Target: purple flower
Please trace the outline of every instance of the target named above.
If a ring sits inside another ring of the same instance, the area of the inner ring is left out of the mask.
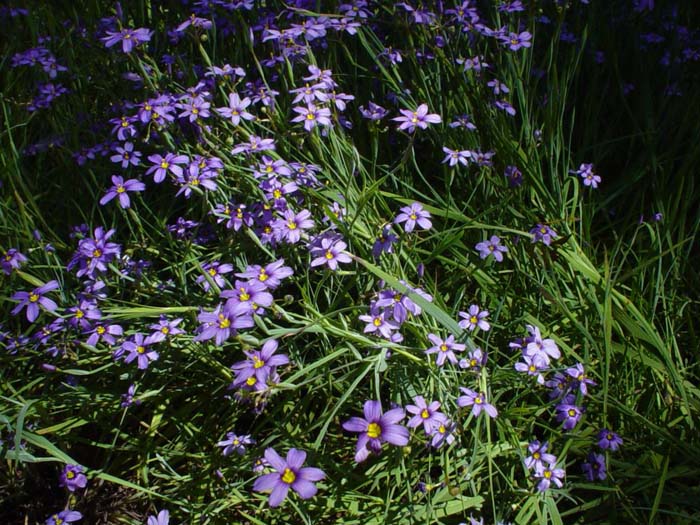
[[[442,366],[447,358],[452,364],[456,364],[458,360],[454,352],[461,352],[465,350],[466,345],[454,342],[454,335],[449,335],[444,341],[434,334],[430,333],[427,337],[434,345],[424,352],[429,355],[430,354],[437,353],[437,357],[436,362],[437,366]]]
[[[327,237],[320,240],[320,245],[311,247],[311,254],[314,258],[311,262],[310,267],[320,266],[325,264],[332,270],[336,270],[339,263],[349,263],[353,260],[345,251],[348,245],[341,240],[336,240]]]
[[[422,425],[426,435],[432,435],[438,426],[447,422],[446,416],[438,410],[442,404],[437,401],[433,401],[429,404],[425,401],[424,397],[419,395],[414,398],[415,405],[407,405],[405,410],[414,416],[407,423],[408,428],[415,428]]]
[[[228,432],[226,435],[226,439],[217,443],[217,446],[223,447],[223,455],[226,456],[230,455],[234,451],[239,455],[243,455],[245,452],[245,447],[256,442],[252,439],[250,435],[243,435],[239,436],[232,432]]]
[[[248,351],[244,352],[247,357],[247,360],[235,363],[231,368],[236,373],[232,386],[237,387],[247,383],[249,387],[257,384],[266,385],[268,377],[275,373],[277,367],[289,363],[289,359],[287,355],[283,354],[274,355],[278,348],[278,343],[274,338],[264,343],[261,350]],[[255,382],[251,384],[248,380],[254,376]]]
[[[575,405],[563,402],[557,405],[555,409],[557,413],[556,417],[557,421],[562,422],[562,426],[564,430],[572,430],[577,424],[583,413],[584,409]]]
[[[316,125],[331,126],[332,123],[330,119],[331,111],[327,108],[318,108],[313,103],[309,103],[306,107],[302,106],[298,106],[291,109],[298,115],[290,121],[293,122],[303,122],[305,130],[309,133]]]
[[[372,249],[372,253],[375,258],[379,258],[382,253],[393,253],[393,244],[398,241],[398,237],[392,233],[389,226],[385,226],[382,231],[379,237],[376,239]]]
[[[46,525],[62,525],[66,523],[71,523],[79,520],[83,517],[81,513],[77,511],[69,510],[65,510],[55,514],[51,515],[46,521]]]
[[[606,428],[604,428],[599,431],[597,435],[598,441],[598,445],[601,449],[605,450],[609,449],[616,452],[623,443],[622,438],[616,433]]]
[[[310,467],[302,467],[306,457],[306,452],[292,448],[287,453],[286,460],[281,458],[273,448],[267,448],[263,456],[276,472],[265,474],[256,480],[253,487],[254,491],[266,491],[271,490],[269,501],[270,507],[278,507],[286,497],[290,488],[296,492],[301,499],[308,499],[314,496],[318,490],[314,483],[325,478],[325,474],[321,469]]]
[[[135,179],[124,180],[121,176],[113,175],[112,180],[113,185],[99,201],[100,205],[104,205],[116,197],[120,198],[119,199],[120,206],[125,209],[130,207],[130,199],[127,192],[132,191],[145,191],[145,185],[141,182]]]
[[[479,253],[480,259],[485,259],[492,255],[497,262],[503,262],[503,253],[508,252],[507,247],[500,244],[501,240],[498,236],[493,235],[489,240],[486,240],[476,244],[475,248]]]
[[[508,180],[511,187],[518,187],[522,185],[523,181],[523,175],[521,171],[515,166],[510,165],[506,167],[504,174]]]
[[[527,355],[523,355],[523,361],[515,364],[514,367],[516,371],[526,373],[531,376],[535,376],[538,384],[543,385],[545,384],[545,379],[541,372],[547,368],[547,365],[540,359]]]
[[[128,28],[124,28],[119,31],[106,31],[107,36],[101,38],[107,48],[111,47],[120,42],[122,43],[122,49],[124,53],[130,53],[134,47],[142,43],[150,40],[152,32],[145,28],[140,28],[134,29]]]
[[[203,312],[198,315],[198,319],[202,324],[200,328],[200,332],[194,339],[194,341],[205,341],[211,339],[215,339],[216,345],[221,346],[227,339],[236,334],[237,329],[244,328],[249,328],[255,325],[248,306],[242,304],[226,305],[218,305],[214,311],[210,312]]]
[[[553,240],[557,238],[558,234],[550,227],[539,222],[536,226],[531,229],[529,233],[533,236],[532,243],[541,242],[547,246],[549,246]]]
[[[459,316],[463,319],[459,321],[459,325],[462,329],[466,329],[471,332],[478,328],[484,331],[490,330],[490,324],[485,320],[490,314],[488,310],[481,310],[478,305],[472,304],[469,308],[468,312],[459,312]]]
[[[404,223],[404,229],[406,233],[412,232],[417,224],[422,229],[426,230],[431,228],[432,224],[430,220],[431,215],[428,211],[424,210],[421,204],[414,202],[409,206],[400,208],[401,213],[394,219],[394,224],[399,224]]]
[[[134,398],[136,391],[136,386],[132,383],[128,388],[126,393],[121,394],[121,400],[120,407],[125,408],[132,406],[133,404],[137,405],[141,405],[141,400]]]
[[[527,469],[537,471],[543,468],[548,464],[555,464],[557,460],[556,456],[547,453],[548,444],[546,441],[541,444],[538,440],[534,440],[528,444],[528,452],[531,454],[523,461]]]
[[[528,48],[531,46],[531,42],[532,36],[529,32],[525,31],[526,32],[516,33],[511,32],[508,36],[505,35],[500,38],[503,43],[509,47],[511,51],[516,51],[522,48]]]
[[[149,516],[147,521],[147,525],[169,525],[169,511],[164,509],[159,512],[156,516]]]
[[[85,488],[87,484],[87,477],[83,474],[84,470],[82,466],[69,464],[66,465],[61,473],[59,480],[59,485],[67,488],[70,492],[74,492],[77,488]]]
[[[605,457],[601,454],[592,452],[588,454],[587,461],[582,464],[582,469],[588,481],[605,480],[607,476]]]
[[[160,342],[164,340],[168,337],[178,335],[184,333],[184,330],[178,328],[177,326],[181,323],[183,319],[175,319],[169,322],[164,315],[161,315],[159,322],[148,327],[152,330],[154,330],[149,337],[152,343]]]
[[[582,395],[584,396],[588,395],[588,390],[587,385],[595,386],[597,384],[585,374],[584,365],[578,362],[574,367],[568,368],[565,373],[570,376],[576,383]]]
[[[470,369],[474,371],[478,371],[481,367],[485,366],[487,360],[487,356],[481,348],[476,348],[469,352],[467,358],[460,359],[459,364],[460,368],[466,369]]]
[[[391,289],[387,289],[381,291],[375,304],[379,307],[389,309],[392,316],[399,324],[403,323],[407,318],[409,312],[415,316],[421,315],[422,311],[421,307],[411,300],[409,296],[401,292]],[[413,288],[407,285],[406,281],[400,280],[400,283],[407,287],[411,291],[417,294],[430,303],[434,299],[428,294],[419,288]]]
[[[448,418],[443,421],[439,422],[433,430],[430,446],[437,449],[443,446],[445,443],[450,444],[454,442],[455,438],[453,434],[457,427],[456,423],[452,422]]]
[[[546,465],[542,465],[535,471],[535,478],[540,480],[537,485],[537,490],[540,492],[544,492],[549,489],[553,482],[557,487],[561,488],[563,484],[562,480],[565,475],[564,469],[556,468],[554,464]]]
[[[142,155],[140,151],[134,151],[134,146],[132,142],[127,142],[122,146],[118,146],[113,150],[117,153],[111,156],[110,160],[115,163],[121,163],[121,168],[126,169],[131,165],[135,166],[139,165],[141,156]]]
[[[442,151],[445,153],[445,157],[441,163],[448,163],[449,161],[449,166],[452,167],[458,164],[467,165],[471,157],[471,151],[467,150],[452,150],[446,147],[442,147]]]
[[[27,257],[20,252],[16,248],[12,248],[7,250],[7,251],[2,258],[0,265],[3,271],[6,275],[10,275],[13,270],[17,270],[21,268],[22,264],[27,262]]]
[[[221,275],[233,272],[233,264],[222,264],[217,261],[212,261],[214,262],[202,264],[202,269],[215,283],[220,288],[226,287],[226,282]],[[201,285],[208,292],[211,286],[208,279],[203,275],[201,275],[196,278],[196,282]]]
[[[127,364],[136,360],[139,369],[144,370],[148,368],[150,361],[154,361],[159,358],[159,354],[153,350],[149,350],[149,346],[154,343],[150,337],[144,337],[143,334],[138,333],[134,335],[133,340],[125,341],[122,345],[117,357],[121,356],[124,352],[128,352],[128,354],[124,360]]]
[[[186,155],[178,155],[171,153],[166,153],[165,157],[158,154],[151,155],[147,158],[153,165],[147,169],[146,174],[149,175],[153,174],[155,184],[164,181],[168,171],[177,177],[182,177],[184,171],[178,164],[186,164],[190,161]]]
[[[360,433],[356,447],[355,462],[360,463],[369,457],[370,452],[380,453],[383,442],[398,446],[407,446],[409,439],[409,430],[397,423],[405,417],[405,411],[401,408],[395,408],[383,414],[380,401],[369,400],[364,403],[364,418],[352,417],[342,425],[344,429],[351,432]]]
[[[282,280],[290,276],[294,273],[290,267],[284,266],[284,259],[280,259],[263,267],[256,265],[248,266],[245,272],[235,274],[236,276],[251,279],[255,279],[264,284],[266,288],[271,290],[279,286]]]
[[[220,297],[228,299],[226,304],[232,307],[237,304],[242,304],[249,308],[250,312],[259,313],[264,312],[263,308],[268,307],[273,304],[274,298],[268,291],[264,283],[257,280],[241,281],[236,280],[234,289],[222,291]]]
[[[367,323],[363,331],[365,333],[373,333],[391,341],[394,335],[393,332],[399,329],[399,325],[389,319],[389,312],[385,311],[380,311],[378,307],[370,308],[370,315],[360,315],[358,319],[366,323]]]
[[[86,332],[90,334],[90,336],[86,342],[89,345],[94,346],[101,340],[110,345],[116,344],[116,338],[113,336],[121,336],[123,333],[123,328],[119,325],[111,325],[97,324],[94,328]]]
[[[527,344],[523,354],[530,357],[546,366],[550,365],[550,358],[555,359],[559,359],[561,353],[553,339],[542,339],[540,331],[538,327],[532,325],[528,325],[527,328],[531,335],[526,340]]]
[[[239,95],[235,92],[229,94],[228,98],[229,100],[229,106],[227,107],[216,108],[216,111],[222,116],[228,119],[237,127],[242,119],[247,120],[253,120],[255,117],[245,109],[251,105],[251,100],[247,97],[241,99]]]
[[[485,411],[489,417],[493,418],[497,417],[498,413],[497,409],[493,405],[486,402],[486,397],[484,393],[478,393],[470,389],[461,386],[460,389],[465,395],[457,398],[457,405],[460,407],[466,407],[471,406],[472,410],[471,412],[474,417],[478,417],[482,411]]]
[[[468,130],[473,131],[477,129],[476,125],[473,124],[469,115],[464,114],[456,116],[454,121],[447,125],[451,128],[464,128]]]
[[[587,163],[582,163],[577,170],[573,170],[570,172],[580,176],[583,180],[583,184],[594,189],[598,187],[598,184],[602,181],[601,177],[594,172],[593,168],[593,164]]]
[[[13,315],[17,315],[22,309],[26,307],[26,317],[29,322],[33,322],[38,318],[40,311],[39,305],[49,312],[54,312],[57,308],[57,304],[52,300],[43,296],[46,293],[59,288],[59,283],[55,280],[51,280],[45,284],[32,290],[31,292],[20,291],[13,294],[11,299],[19,302],[11,312]]]
[[[413,133],[417,127],[425,130],[429,124],[437,124],[443,122],[440,116],[436,114],[428,114],[428,108],[427,104],[421,104],[415,111],[409,110],[400,110],[402,116],[391,119],[400,123],[398,130],[405,130],[409,133]]]
[[[363,118],[374,121],[380,120],[388,114],[388,110],[370,101],[368,104],[367,108],[360,106],[359,110]]]
[[[274,221],[273,227],[277,241],[284,241],[290,244],[295,244],[301,239],[301,235],[305,229],[309,229],[314,227],[314,222],[311,218],[311,213],[307,210],[303,210],[296,214],[291,210],[287,210],[283,213],[283,217]]]

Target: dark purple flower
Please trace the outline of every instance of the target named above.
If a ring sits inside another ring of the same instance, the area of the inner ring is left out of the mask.
[[[134,145],[130,142],[125,142],[123,146],[116,146],[113,150],[117,153],[111,156],[110,160],[115,163],[120,163],[122,168],[125,169],[131,166],[135,166],[139,165],[141,156],[142,155],[140,151],[134,151]]]
[[[405,130],[409,133],[413,133],[417,127],[425,130],[429,124],[437,124],[443,122],[440,116],[436,114],[428,114],[428,108],[427,104],[421,104],[415,111],[409,110],[400,110],[402,116],[391,119],[400,123],[398,130]]]
[[[467,369],[474,371],[479,371],[481,367],[485,366],[487,359],[487,354],[483,352],[482,348],[476,348],[469,352],[467,358],[460,359],[459,364],[460,368]]]
[[[359,463],[365,460],[369,456],[370,452],[379,453],[384,442],[398,446],[407,446],[409,439],[409,430],[397,423],[405,417],[405,411],[401,408],[395,408],[383,414],[380,401],[367,400],[364,404],[364,418],[352,417],[342,425],[345,430],[352,432],[360,433],[356,447],[355,461]]]
[[[228,263],[222,264],[217,261],[212,261],[214,262],[202,264],[202,269],[215,283],[220,288],[226,287],[226,282],[222,275],[233,272],[233,265]],[[203,275],[201,275],[196,278],[196,282],[201,285],[202,285],[205,291],[209,291],[211,286],[208,279]]]
[[[504,173],[509,182],[511,187],[517,187],[523,184],[523,175],[521,171],[515,166],[507,166]]]
[[[460,407],[466,407],[471,406],[472,410],[471,412],[474,417],[478,417],[483,410],[489,417],[493,418],[497,417],[498,413],[497,409],[491,404],[487,403],[485,394],[476,392],[470,389],[461,386],[460,389],[465,395],[457,398],[457,405]]]
[[[367,323],[363,331],[365,333],[373,333],[391,341],[395,331],[399,329],[399,325],[389,319],[390,312],[386,311],[381,311],[376,306],[370,309],[369,315],[360,315],[358,319],[366,323]]]
[[[393,244],[398,241],[398,237],[392,233],[389,226],[385,226],[382,231],[379,237],[376,239],[372,249],[372,253],[375,258],[379,258],[382,253],[393,253]]]
[[[558,234],[549,226],[541,223],[539,223],[528,232],[533,236],[532,243],[541,242],[546,245],[549,246],[553,240],[557,238]]]
[[[479,253],[480,258],[484,259],[492,255],[497,262],[503,262],[503,253],[508,252],[508,248],[500,244],[501,240],[498,236],[493,235],[490,239],[476,244],[475,248]]]
[[[607,473],[605,457],[601,454],[593,452],[588,454],[587,461],[582,464],[582,469],[588,481],[605,480],[607,476]]]
[[[257,280],[241,281],[236,280],[234,289],[221,291],[220,297],[228,299],[227,304],[232,307],[237,304],[242,304],[249,308],[250,312],[259,313],[264,312],[263,308],[269,307],[273,303],[274,299],[272,295],[267,291],[268,289],[264,283]]]
[[[557,421],[562,422],[562,426],[564,430],[571,430],[576,426],[582,415],[584,410],[583,408],[569,403],[564,402],[557,405],[555,409],[557,413],[556,417]]]
[[[598,445],[601,449],[605,450],[609,449],[616,452],[623,443],[622,438],[616,433],[606,428],[604,428],[599,431],[597,435],[598,441]]]
[[[546,363],[540,359],[526,355],[522,356],[523,361],[515,364],[514,367],[516,371],[526,373],[531,376],[535,376],[538,384],[543,385],[545,384],[545,379],[541,372],[547,368]]]
[[[426,230],[432,228],[432,223],[430,220],[431,215],[428,211],[424,210],[421,204],[414,202],[409,206],[400,208],[401,213],[394,219],[394,224],[399,224],[404,223],[404,229],[406,233],[412,232],[417,224],[422,229]]]
[[[561,355],[560,351],[553,339],[543,339],[538,327],[531,325],[527,325],[527,328],[530,333],[530,337],[526,338],[526,347],[522,354],[530,357],[546,366],[550,365],[550,358],[554,359],[558,359]]]
[[[32,290],[31,292],[20,291],[13,294],[11,299],[19,302],[11,312],[13,315],[17,315],[22,309],[26,307],[26,317],[29,322],[34,322],[39,315],[40,311],[39,305],[49,312],[54,312],[57,308],[57,304],[52,300],[43,295],[60,287],[59,283],[55,280],[51,280],[45,284]]]
[[[520,33],[511,33],[507,36],[505,35],[500,38],[503,43],[509,47],[511,51],[516,51],[522,48],[528,48],[531,46],[531,42],[532,36],[529,32],[525,31]]]
[[[83,474],[84,470],[82,466],[69,464],[66,465],[61,473],[59,480],[59,485],[67,488],[70,492],[74,492],[77,488],[85,488],[87,484],[87,477]]]
[[[445,157],[441,163],[449,163],[449,166],[452,167],[458,164],[467,165],[471,157],[471,151],[467,150],[452,150],[446,147],[442,147],[442,151],[445,153]]]
[[[100,205],[104,205],[116,197],[120,198],[119,199],[120,206],[125,209],[130,207],[130,199],[127,192],[139,192],[145,190],[145,185],[141,182],[135,179],[124,180],[121,176],[113,175],[112,180],[113,185],[99,201]]]
[[[126,393],[121,394],[121,401],[120,405],[123,409],[131,406],[135,404],[136,405],[140,405],[142,401],[138,399],[134,399],[136,391],[136,385],[131,384],[128,388]]]
[[[278,507],[286,497],[290,488],[296,492],[301,499],[308,499],[314,496],[318,490],[314,483],[325,479],[325,474],[321,469],[310,467],[302,467],[306,457],[306,452],[292,448],[287,453],[286,460],[281,458],[273,448],[267,448],[264,455],[266,460],[276,472],[265,474],[256,480],[253,487],[254,491],[271,491],[269,501],[270,507]]]
[[[432,447],[437,449],[443,446],[445,443],[450,444],[455,441],[454,432],[458,426],[453,422],[446,418],[445,420],[440,422],[434,427],[430,444]]]
[[[376,121],[380,120],[388,114],[388,110],[370,101],[368,104],[367,108],[360,106],[359,109],[360,112],[363,117],[369,120]]]

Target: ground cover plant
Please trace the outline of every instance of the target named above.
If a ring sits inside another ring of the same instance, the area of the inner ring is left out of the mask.
[[[78,0],[2,6],[0,239],[3,319],[0,337],[0,514],[6,523],[251,524],[697,523],[700,476],[697,235],[700,219],[697,187],[700,33],[694,6],[687,2],[515,0],[418,3],[210,0],[104,2]]]

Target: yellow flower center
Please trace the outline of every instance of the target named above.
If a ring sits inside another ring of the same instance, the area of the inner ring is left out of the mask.
[[[533,454],[533,458],[537,460],[539,460],[541,456],[542,455],[538,452],[534,452]]]
[[[442,424],[438,427],[438,431],[441,435],[442,434],[446,433],[446,427]]]
[[[126,190],[124,186],[122,185],[118,185],[116,191],[118,193],[124,193]]]
[[[415,213],[411,213],[409,217],[411,220],[415,220],[417,219],[417,215]]]
[[[439,350],[442,352],[444,352],[448,351],[448,346],[444,343],[439,346]]]
[[[373,320],[373,325],[377,327],[379,327],[382,323],[382,319],[379,317],[375,317]]]
[[[379,424],[373,422],[368,425],[367,434],[368,437],[373,438],[377,438],[381,436],[382,430]]]
[[[257,382],[257,378],[254,376],[250,376],[246,381],[246,385],[251,386],[255,385]]]
[[[430,414],[428,410],[427,409],[423,409],[420,415],[421,415],[421,418],[426,419],[430,417]]]
[[[545,470],[543,475],[544,475],[545,478],[550,479],[552,475],[552,472],[549,470]]]
[[[264,366],[265,365],[264,361],[263,361],[256,356],[254,356],[253,359],[253,367],[256,369],[258,369]]]
[[[192,114],[196,115],[199,114],[199,110],[196,108],[192,108]]]
[[[95,257],[100,257],[102,255],[102,251],[100,249],[96,249],[92,252],[92,256]]]
[[[574,417],[576,415],[576,411],[573,409],[569,409],[567,413],[568,413],[569,417]]]
[[[306,118],[308,120],[313,120],[315,117],[313,113],[307,113]]]
[[[106,331],[106,330],[103,326],[99,326],[96,328],[96,332],[100,335],[103,335]]]
[[[293,230],[297,229],[297,224],[292,220],[291,220],[287,222],[288,229]]]
[[[29,294],[29,301],[32,302],[37,302],[39,299],[39,295],[33,292]]]
[[[212,268],[208,270],[209,275],[212,276],[216,276],[217,274],[217,272],[215,268]]]
[[[261,269],[260,272],[258,279],[262,282],[266,281],[269,277],[266,273],[265,269]]]
[[[412,123],[417,123],[418,121],[417,113],[415,112],[414,112],[412,117],[411,120]]]
[[[74,472],[69,470],[66,474],[66,478],[69,479],[73,479],[75,477],[75,473]]]
[[[165,161],[162,161],[160,165],[161,168],[166,169],[169,167],[169,163]]]
[[[282,193],[281,190],[277,189],[276,188],[273,192],[273,196],[275,199],[279,199],[282,197]]]
[[[170,331],[168,327],[166,326],[167,327],[162,327],[160,331],[162,331],[160,332],[166,335],[169,334]]]
[[[291,469],[287,468],[286,467],[281,478],[282,481],[287,484],[292,484],[296,479],[296,475]]]
[[[144,354],[146,350],[144,346],[140,346],[139,344],[136,349],[137,353],[142,354]]]
[[[329,260],[333,259],[334,257],[333,253],[329,250],[327,250],[325,254],[325,258]]]
[[[229,328],[231,323],[229,319],[224,316],[223,314],[219,314],[219,320],[218,325],[219,323],[219,328],[224,329]]]
[[[478,320],[479,319],[475,316],[471,316],[469,321],[470,321],[471,324],[477,324]]]
[[[483,403],[483,401],[482,397],[478,396],[474,399],[475,404],[479,405]]]

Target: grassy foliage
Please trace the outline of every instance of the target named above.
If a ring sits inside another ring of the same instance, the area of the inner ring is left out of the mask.
[[[140,523],[165,508],[175,523],[457,524],[481,517],[485,523],[695,523],[700,469],[696,239],[700,222],[695,170],[700,158],[697,118],[697,34],[690,6],[631,10],[629,3],[529,2],[524,11],[508,13],[487,1],[478,6],[482,25],[532,35],[532,47],[513,50],[500,38],[442,12],[426,25],[403,7],[377,2],[355,34],[328,29],[326,36],[263,41],[266,15],[268,28],[341,17],[337,6],[267,3],[259,10],[213,8],[209,30],[190,25],[174,41],[171,31],[191,15],[179,2],[124,2],[123,11],[85,0],[68,6],[44,5],[17,17],[5,12],[1,49],[0,250],[18,249],[29,261],[2,275],[3,350],[0,355],[1,515],[9,522],[39,523],[65,507],[81,511],[84,523]],[[435,449],[418,426],[405,447],[389,446],[359,463],[355,459],[357,437],[342,424],[361,414],[365,400],[380,400],[384,410],[413,404],[416,396],[442,402],[442,410],[455,424],[454,441]],[[275,139],[276,149],[261,152],[272,160],[317,165],[319,185],[305,184],[309,170],[279,177],[299,187],[286,201],[293,211],[309,210],[315,224],[298,243],[268,241],[269,218],[235,229],[226,226],[240,204],[279,219],[284,210],[261,186],[261,153],[231,153],[254,136]],[[222,344],[202,339],[200,314],[214,310],[248,265],[267,265],[281,258],[294,273],[271,292],[275,302]],[[522,354],[509,343],[528,335],[527,325],[538,327],[562,352],[544,373],[548,380],[581,362],[594,385],[585,396],[574,381],[571,404],[585,409],[575,428],[564,431],[548,389],[514,368]],[[103,324],[123,327],[115,342],[88,343],[91,328],[70,326],[88,280],[68,266],[82,239],[91,238],[96,228],[112,229],[122,252],[96,275],[106,285],[97,301]],[[326,473],[313,499],[290,494],[279,508],[270,508],[267,494],[252,488],[262,471],[253,468],[270,446],[283,456],[292,448],[307,452],[306,464]],[[346,110],[322,99],[317,105],[332,108],[333,127],[296,124],[292,89],[303,87],[311,65],[331,70],[337,93],[352,94]],[[159,185],[146,173],[148,155],[169,153],[220,159],[213,191],[191,184],[188,199],[172,173]],[[136,123],[137,135],[116,140],[121,117],[137,115],[138,105],[165,93],[186,104],[188,91],[211,103],[211,115],[190,120],[176,108],[173,121]],[[259,391],[231,386],[237,372],[229,367],[274,338],[288,359]],[[400,326],[401,339],[387,340],[364,330],[371,303],[383,288],[410,300],[414,310]],[[142,369],[124,361],[123,343],[148,334],[163,315],[185,332],[153,345],[159,356]],[[543,476],[525,466],[529,442],[546,441],[566,475],[562,488],[536,489]],[[488,356],[485,363],[437,366],[427,334],[455,340]],[[254,96],[260,86],[279,91],[272,106],[256,102],[247,109],[257,118],[236,125],[213,110],[227,106],[229,92]],[[46,294],[60,306],[29,323],[24,311],[12,316],[18,290],[27,292],[54,279],[61,288]],[[352,261],[334,270],[310,266],[321,232],[341,234]],[[16,66],[13,56],[42,44],[68,69],[50,80],[40,66]],[[152,29],[151,40],[123,54],[120,43],[108,50],[100,38],[123,27]],[[146,183],[145,192],[128,192],[132,205],[100,204],[114,174]],[[422,104],[443,121],[407,134],[391,119]],[[416,201],[430,214],[433,227],[406,232],[395,216]],[[480,393],[499,410],[496,419],[459,405],[460,386]],[[46,107],[28,111],[39,82],[61,83],[69,89]],[[70,493],[58,483],[64,465],[83,465],[88,487]],[[457,323],[472,304],[489,311],[490,330],[469,330]],[[496,234],[508,249],[503,262],[480,258],[475,245]],[[108,158],[128,140],[143,154],[139,165],[122,168]],[[590,481],[581,469],[591,451],[604,454],[607,478]],[[228,431],[254,439],[243,455],[221,453]],[[617,452],[596,447],[601,428],[613,429],[625,442]],[[583,163],[593,163],[603,182],[593,190],[574,172]],[[399,238],[390,253],[372,253],[384,226]],[[535,225],[549,225],[557,234],[550,244],[532,242]],[[245,78],[206,75],[209,67],[242,66]],[[445,163],[443,148],[470,152],[467,165]],[[387,116],[373,121],[360,113],[371,101],[389,110]],[[61,317],[66,324],[41,340],[42,329]],[[176,232],[178,217],[199,224],[189,232]],[[477,129],[448,126],[466,113]],[[210,273],[211,262],[233,265],[229,274]],[[481,71],[464,65],[476,56],[490,65]],[[522,185],[505,175],[513,166],[522,173]],[[131,384],[137,403],[121,403]],[[494,78],[510,90],[494,95]],[[493,105],[507,100],[516,115]],[[652,30],[666,39],[656,43],[647,36]]]

